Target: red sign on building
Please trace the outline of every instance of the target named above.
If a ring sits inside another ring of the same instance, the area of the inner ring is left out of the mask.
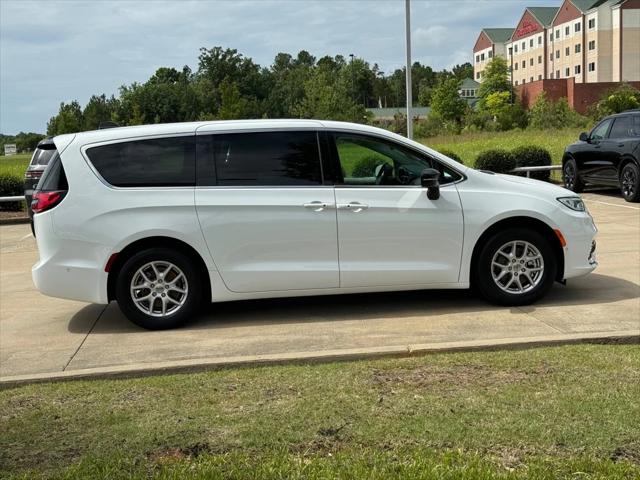
[[[519,26],[519,27],[515,32],[515,37],[520,38],[529,35],[538,31],[539,29],[539,24],[528,20],[523,20]]]

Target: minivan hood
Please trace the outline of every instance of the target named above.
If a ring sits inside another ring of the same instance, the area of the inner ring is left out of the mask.
[[[488,181],[496,187],[502,186],[505,190],[517,191],[518,192],[547,199],[551,197],[555,198],[562,197],[577,196],[574,192],[559,186],[547,182],[519,176],[504,174],[494,174],[474,171],[476,176],[486,176],[484,180]]]

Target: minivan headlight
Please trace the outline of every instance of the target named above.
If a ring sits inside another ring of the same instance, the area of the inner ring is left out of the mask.
[[[580,197],[561,197],[556,199],[567,207],[573,210],[583,212],[587,210],[583,201]]]

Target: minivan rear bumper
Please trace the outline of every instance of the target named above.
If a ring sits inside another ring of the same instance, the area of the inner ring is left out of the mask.
[[[32,278],[37,289],[42,293],[49,296],[100,304],[107,304],[107,281],[108,275],[104,270],[102,259],[108,257],[108,248],[100,245],[73,239],[64,239],[57,236],[53,228],[52,211],[34,215],[34,222],[40,259],[32,268]]]

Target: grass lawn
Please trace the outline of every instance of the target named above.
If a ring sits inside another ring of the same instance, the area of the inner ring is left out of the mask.
[[[32,154],[28,153],[29,154],[19,154],[11,156],[0,156],[0,174],[7,174],[16,176],[21,179],[23,178],[28,165]]]
[[[11,478],[187,478],[404,478],[445,479],[497,478],[504,479],[637,479],[640,475],[640,356],[638,345],[578,345],[524,350],[438,354],[410,358],[280,366],[258,366],[188,374],[175,374],[133,379],[80,381],[24,386],[0,390],[0,477]]]
[[[533,145],[545,148],[551,153],[554,164],[561,164],[563,150],[570,144],[578,140],[579,133],[585,129],[565,129],[563,130],[544,131],[528,130],[515,130],[503,132],[490,132],[468,133],[460,135],[446,135],[420,139],[419,141],[438,151],[442,149],[449,150],[459,155],[467,166],[473,166],[476,158],[480,152],[489,149],[499,148],[509,150],[525,145]]]

